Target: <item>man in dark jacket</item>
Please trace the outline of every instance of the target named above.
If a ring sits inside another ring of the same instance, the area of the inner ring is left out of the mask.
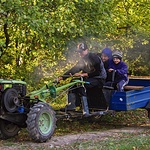
[[[103,63],[101,60],[101,58],[99,58],[97,54],[89,52],[87,45],[85,43],[81,43],[77,46],[77,50],[76,50],[79,54],[81,58],[74,67],[67,71],[64,75],[71,75],[83,77],[84,81],[91,83],[89,84],[85,84],[85,88],[81,88],[78,91],[81,96],[81,100],[83,105],[83,115],[88,117],[89,113],[87,98],[86,88],[98,87],[102,88],[104,84],[107,74],[106,76],[106,72]],[[62,77],[59,79],[63,79]]]

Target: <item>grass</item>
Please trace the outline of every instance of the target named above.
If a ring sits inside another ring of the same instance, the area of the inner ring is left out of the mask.
[[[83,150],[81,149],[88,150],[105,150],[103,149],[108,150],[140,150],[144,149],[145,150],[149,150],[150,148],[150,144],[149,146],[150,140],[150,135],[144,136],[146,135],[139,135],[139,136],[131,134],[128,134],[128,137],[123,138],[125,137],[115,138],[116,139],[112,138],[108,138],[107,140],[101,141],[95,140],[97,141],[91,141],[79,143],[74,146],[72,146],[72,148],[74,147],[74,149],[78,149]],[[68,147],[64,148],[64,149],[68,149],[70,147],[66,148]]]
[[[88,141],[79,141],[71,145],[63,147],[64,148],[53,148],[52,150],[87,150],[149,150],[150,148],[150,144],[149,146],[150,140],[150,130],[146,129],[142,132],[138,133],[121,133],[116,136],[109,137],[102,139],[95,139]],[[49,149],[44,149],[47,150]]]

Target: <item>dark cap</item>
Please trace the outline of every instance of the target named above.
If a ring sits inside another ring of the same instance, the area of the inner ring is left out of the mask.
[[[85,43],[82,43],[78,44],[76,51],[77,52],[81,52],[86,50],[87,49],[88,49],[87,45]]]

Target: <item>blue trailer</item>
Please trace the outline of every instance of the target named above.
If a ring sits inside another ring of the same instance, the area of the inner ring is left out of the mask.
[[[130,79],[128,85],[124,87],[125,92],[119,92],[115,91],[113,92],[111,97],[109,109],[119,111],[124,111],[133,110],[139,108],[141,108],[150,109],[150,79]]]
[[[135,110],[139,108],[144,109],[146,109],[148,112],[148,116],[150,119],[150,78],[130,78],[129,81],[128,86],[127,84],[124,88],[124,92],[120,92],[111,87],[105,86],[104,85],[104,89],[102,91],[98,89],[95,88],[93,91],[88,91],[87,90],[89,99],[88,98],[89,108],[92,109],[97,109],[99,110],[95,112],[92,114],[96,115],[100,114],[101,115],[108,113],[112,111],[116,111],[116,112],[120,111],[124,111]]]

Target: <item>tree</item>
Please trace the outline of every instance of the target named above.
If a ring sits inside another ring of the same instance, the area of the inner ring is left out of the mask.
[[[1,78],[26,78],[27,81],[31,80],[31,72],[37,72],[33,74],[42,77],[46,75],[48,69],[53,71],[49,74],[52,79],[55,71],[57,75],[63,71],[61,66],[59,69],[58,63],[62,60],[65,61],[68,54],[69,48],[75,49],[76,43],[81,40],[87,41],[90,48],[97,47],[99,51],[105,46],[110,46],[113,50],[118,48],[122,50],[126,53],[129,48],[131,49],[141,36],[142,38],[141,43],[149,39],[150,27],[150,20],[149,16],[150,10],[150,2],[146,0],[139,0],[138,2],[133,0],[82,0],[74,0],[70,1],[66,0],[47,0],[43,1],[35,0],[1,0],[0,11],[1,22],[0,29],[1,29],[0,36],[0,49],[1,57],[0,62],[2,67],[0,74]],[[64,69],[68,69],[65,66]],[[33,76],[32,80],[35,79]]]

